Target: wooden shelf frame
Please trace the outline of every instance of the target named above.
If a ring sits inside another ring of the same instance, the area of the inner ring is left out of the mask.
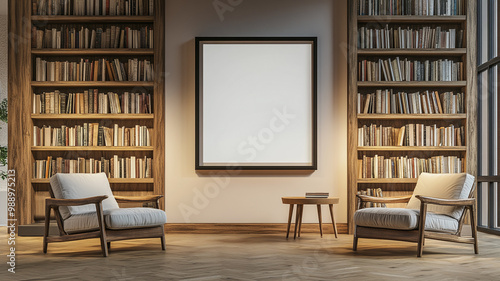
[[[384,184],[384,188],[392,189],[391,185],[395,184],[394,191],[398,191],[402,184],[406,190],[416,183],[417,179],[358,179],[358,157],[365,153],[388,153],[397,152],[402,155],[429,155],[458,154],[465,158],[466,173],[477,175],[477,100],[476,53],[477,0],[466,1],[466,15],[452,16],[364,16],[358,15],[359,0],[355,0],[349,5],[348,22],[348,44],[349,48],[348,63],[348,215],[349,233],[353,233],[354,228],[352,219],[356,208],[356,192],[360,189],[378,184]],[[455,123],[459,122],[466,127],[466,146],[456,147],[357,147],[357,132],[360,125],[369,122],[385,124],[389,122],[413,122],[417,120],[431,120],[441,123]],[[466,113],[460,114],[357,114],[357,94],[377,90],[375,89],[416,90],[423,89],[445,91],[460,91],[466,93]],[[392,57],[390,56],[431,57],[453,57],[465,63],[466,72],[464,81],[408,81],[395,82],[389,81],[358,81],[358,60],[367,58]],[[378,25],[381,29],[387,24],[394,26],[425,26],[429,25],[458,26],[464,29],[465,41],[465,48],[447,49],[358,49],[358,26],[366,26],[368,23],[373,28]]]
[[[357,81],[357,87],[396,87],[403,88],[401,87],[416,88],[414,87],[423,88],[423,87],[430,88],[442,88],[459,87],[463,87],[467,86],[467,81]]]
[[[155,86],[156,82],[118,81],[31,81],[31,87],[60,88],[67,88],[88,87],[101,88],[105,87],[122,88],[151,88]]]
[[[43,48],[41,49],[32,49],[31,52],[32,55],[43,56],[94,56],[101,55],[124,56],[150,56],[154,55],[154,49],[138,48],[140,49],[116,48],[98,48],[88,49],[84,48],[80,49],[63,49],[65,48],[57,49]]]
[[[430,48],[432,49],[424,48],[415,48],[401,49],[397,48],[385,49],[378,49],[375,48],[371,49],[358,49],[358,56],[367,56],[371,55],[382,56],[462,56],[466,54],[466,48],[453,48],[455,49],[447,48]]]
[[[31,114],[31,119],[36,120],[68,120],[66,119],[83,120],[93,119],[100,120],[154,120],[154,114]]]
[[[358,114],[357,117],[358,120],[463,120],[467,118],[465,114]]]
[[[410,152],[412,151],[445,152],[455,151],[460,152],[466,152],[466,146],[358,146],[357,150],[362,152],[371,151],[397,151]]]
[[[44,24],[55,23],[59,24],[68,23],[72,24],[77,23],[88,24],[89,22],[96,23],[155,23],[155,16],[70,16],[59,15],[47,16],[31,15],[31,21],[35,24]]]
[[[369,22],[374,23],[416,23],[420,24],[437,23],[465,23],[467,19],[467,15],[447,16],[427,16],[405,15],[380,16],[356,15],[358,23],[365,23]]]
[[[118,152],[131,151],[153,151],[155,147],[151,146],[32,146],[31,151],[44,151],[48,152],[57,151],[114,151]]]
[[[150,184],[154,183],[154,178],[110,178],[108,179],[110,183],[111,184]],[[30,183],[37,184],[49,184],[49,179],[40,179],[32,178]]]
[[[31,14],[32,4],[31,0],[9,0],[9,34],[27,40],[14,40],[9,45],[8,80],[9,120],[8,124],[9,144],[8,168],[16,170],[16,205],[20,206],[16,211],[17,223],[21,225],[34,223],[34,218],[44,214],[43,200],[48,194],[46,188],[34,188],[34,184],[48,184],[50,179],[32,179],[33,162],[40,153],[49,155],[53,152],[59,154],[64,151],[72,151],[76,155],[83,155],[89,152],[96,155],[105,155],[115,152],[119,155],[147,155],[152,158],[153,168],[151,172],[154,178],[140,179],[110,179],[110,183],[123,187],[127,194],[140,196],[151,194],[165,195],[165,76],[165,0],[154,0],[155,9],[153,16],[39,16]],[[137,124],[148,124],[148,128],[152,128],[151,142],[156,145],[148,147],[32,147],[32,133],[34,124],[59,124],[65,120],[73,121],[78,120],[124,120],[128,122],[138,121]],[[153,26],[154,38],[154,45],[151,49],[32,49],[31,44],[31,26],[70,24],[92,25],[113,23],[128,25],[144,24]],[[43,82],[33,81],[34,57],[60,57],[113,56],[148,57],[154,64],[154,82],[109,81],[73,81]],[[32,114],[32,92],[51,90],[78,91],[90,88],[118,91],[147,91],[153,95],[153,114]],[[159,207],[165,209],[163,200]]]

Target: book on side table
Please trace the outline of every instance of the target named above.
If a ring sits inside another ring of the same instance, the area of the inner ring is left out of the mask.
[[[305,197],[308,198],[327,198],[329,197],[329,193],[321,192],[307,192]]]

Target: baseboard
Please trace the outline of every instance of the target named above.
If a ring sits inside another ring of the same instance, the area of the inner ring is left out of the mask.
[[[255,223],[251,224],[237,223],[194,223],[167,223],[165,226],[165,230],[166,234],[286,234],[287,223]],[[35,223],[30,225],[21,225],[18,230],[18,236],[43,236],[44,230],[44,223]],[[317,223],[303,223],[302,226],[301,233],[319,233],[319,227]],[[339,234],[348,234],[348,227],[346,223],[337,223],[337,230]],[[331,224],[322,224],[323,234],[333,234],[333,228]],[[59,233],[57,226],[55,222],[51,222],[50,227],[50,235],[58,235]],[[293,236],[294,225],[292,224],[290,231]]]
[[[286,234],[287,223],[254,223],[250,224],[240,223],[166,223],[165,228],[166,234],[172,233],[181,234]],[[301,233],[319,233],[319,227],[317,223],[304,223],[302,226]],[[346,223],[337,223],[337,230],[339,234],[348,234],[348,227]],[[333,228],[331,224],[323,224],[322,226],[324,234],[333,234]],[[293,236],[293,223],[290,230]]]

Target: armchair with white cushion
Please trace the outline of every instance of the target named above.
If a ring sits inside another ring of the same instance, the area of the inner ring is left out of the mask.
[[[474,176],[465,173],[455,174],[438,174],[422,173],[419,177],[412,196],[393,198],[385,198],[357,195],[360,202],[388,203],[407,203],[406,208],[366,208],[357,210],[354,215],[354,222],[355,228],[353,244],[353,251],[357,250],[359,238],[385,239],[405,241],[418,243],[417,256],[422,257],[424,242],[426,238],[472,244],[474,245],[474,252],[478,254],[476,216],[476,200],[474,196]],[[462,229],[467,211],[469,210],[472,233],[472,237],[462,237]]]
[[[165,249],[164,225],[166,221],[166,215],[164,211],[159,209],[159,199],[163,197],[162,195],[131,197],[113,196],[107,177],[104,173],[92,174],[68,174],[58,173],[50,179],[50,194],[52,198],[46,199],[45,218],[45,230],[43,244],[43,253],[47,252],[48,243],[69,241],[92,238],[100,238],[102,253],[106,258],[111,241],[141,238],[160,238],[163,251]],[[155,208],[120,208],[117,202],[152,202]],[[60,234],[59,236],[49,236],[50,209],[54,209],[55,216]]]

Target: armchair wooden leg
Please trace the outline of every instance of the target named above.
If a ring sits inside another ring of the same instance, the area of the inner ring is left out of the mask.
[[[356,225],[355,227],[353,241],[353,251],[357,251],[358,239],[356,232]]]
[[[107,244],[108,252],[110,250],[111,242],[107,242]]]
[[[470,210],[470,216],[472,232],[472,236],[474,240],[474,253],[477,254],[478,254],[478,247],[477,232],[476,210],[476,208],[474,204],[469,210]]]
[[[47,253],[48,242],[47,240],[49,235],[50,221],[50,214],[51,208],[50,206],[46,204],[45,213],[45,225],[43,241],[43,252],[44,254]]]
[[[100,239],[102,252],[104,257],[108,257],[108,242],[106,238],[106,231],[104,221],[102,205],[103,204],[100,203],[96,204],[96,208],[98,220],[98,222],[100,230]]]
[[[162,236],[160,237],[161,241],[162,250],[164,251],[166,250],[165,239],[164,226],[161,227],[162,231]]]
[[[417,257],[421,257],[423,253],[423,249],[425,238],[425,228],[426,216],[427,204],[423,203],[421,203],[420,213],[419,224],[419,237],[418,242]]]

